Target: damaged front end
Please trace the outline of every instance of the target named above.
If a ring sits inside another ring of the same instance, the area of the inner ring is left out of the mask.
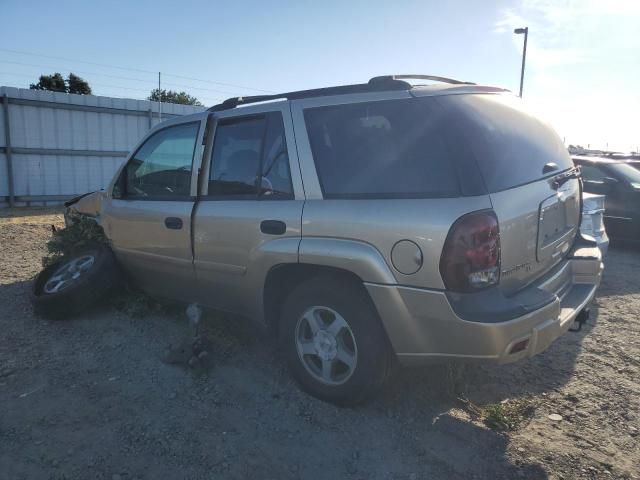
[[[102,205],[102,201],[104,197],[104,191],[97,191],[80,195],[73,198],[64,203],[65,209],[64,215],[65,223],[67,227],[76,223],[83,218],[87,218],[95,220],[98,223],[100,223],[99,218]]]

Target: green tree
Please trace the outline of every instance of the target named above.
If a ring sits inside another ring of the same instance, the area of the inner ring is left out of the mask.
[[[40,75],[38,83],[30,85],[30,89],[39,90],[46,90],[58,92],[67,92],[67,87],[64,79],[60,73],[55,73],[51,75]]]
[[[198,106],[202,106],[202,103],[197,98],[190,95],[183,91],[177,92],[170,90],[161,89],[157,89],[152,90],[150,95],[147,99],[151,101],[160,101],[164,103],[170,103],[190,105]]]
[[[92,91],[87,81],[76,75],[70,72],[67,78],[67,89],[68,93],[74,94],[87,95],[91,95]]]
[[[92,92],[88,82],[73,73],[70,73],[65,81],[61,74],[56,72],[56,73],[49,75],[41,75],[37,84],[30,84],[30,89],[39,90],[44,90],[85,95],[90,95]]]

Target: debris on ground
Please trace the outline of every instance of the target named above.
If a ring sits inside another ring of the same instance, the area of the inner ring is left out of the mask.
[[[168,364],[191,368],[199,372],[209,370],[212,366],[212,357],[213,344],[210,339],[203,335],[195,337],[189,337],[169,347],[167,351],[162,358],[163,362]]]

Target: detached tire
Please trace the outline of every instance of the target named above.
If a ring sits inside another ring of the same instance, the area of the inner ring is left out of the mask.
[[[104,245],[94,245],[72,255],[66,256],[59,261],[47,267],[36,276],[30,296],[36,314],[54,319],[65,319],[73,316],[87,309],[106,297],[115,285],[118,277],[118,268],[115,258],[111,249]]]
[[[361,403],[372,397],[384,384],[391,370],[393,359],[391,347],[376,310],[362,285],[341,276],[328,275],[312,278],[302,283],[289,294],[283,305],[280,329],[280,340],[291,374],[303,390],[322,400],[343,406]]]

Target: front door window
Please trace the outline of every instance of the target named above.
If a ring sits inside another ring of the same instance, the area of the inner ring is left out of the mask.
[[[198,122],[168,127],[159,131],[153,135],[140,147],[129,161],[124,170],[122,180],[116,187],[118,191],[114,191],[116,197],[123,196],[133,199],[175,199],[181,197],[189,197],[190,191],[192,165],[199,125]],[[124,192],[119,191],[124,188]]]

